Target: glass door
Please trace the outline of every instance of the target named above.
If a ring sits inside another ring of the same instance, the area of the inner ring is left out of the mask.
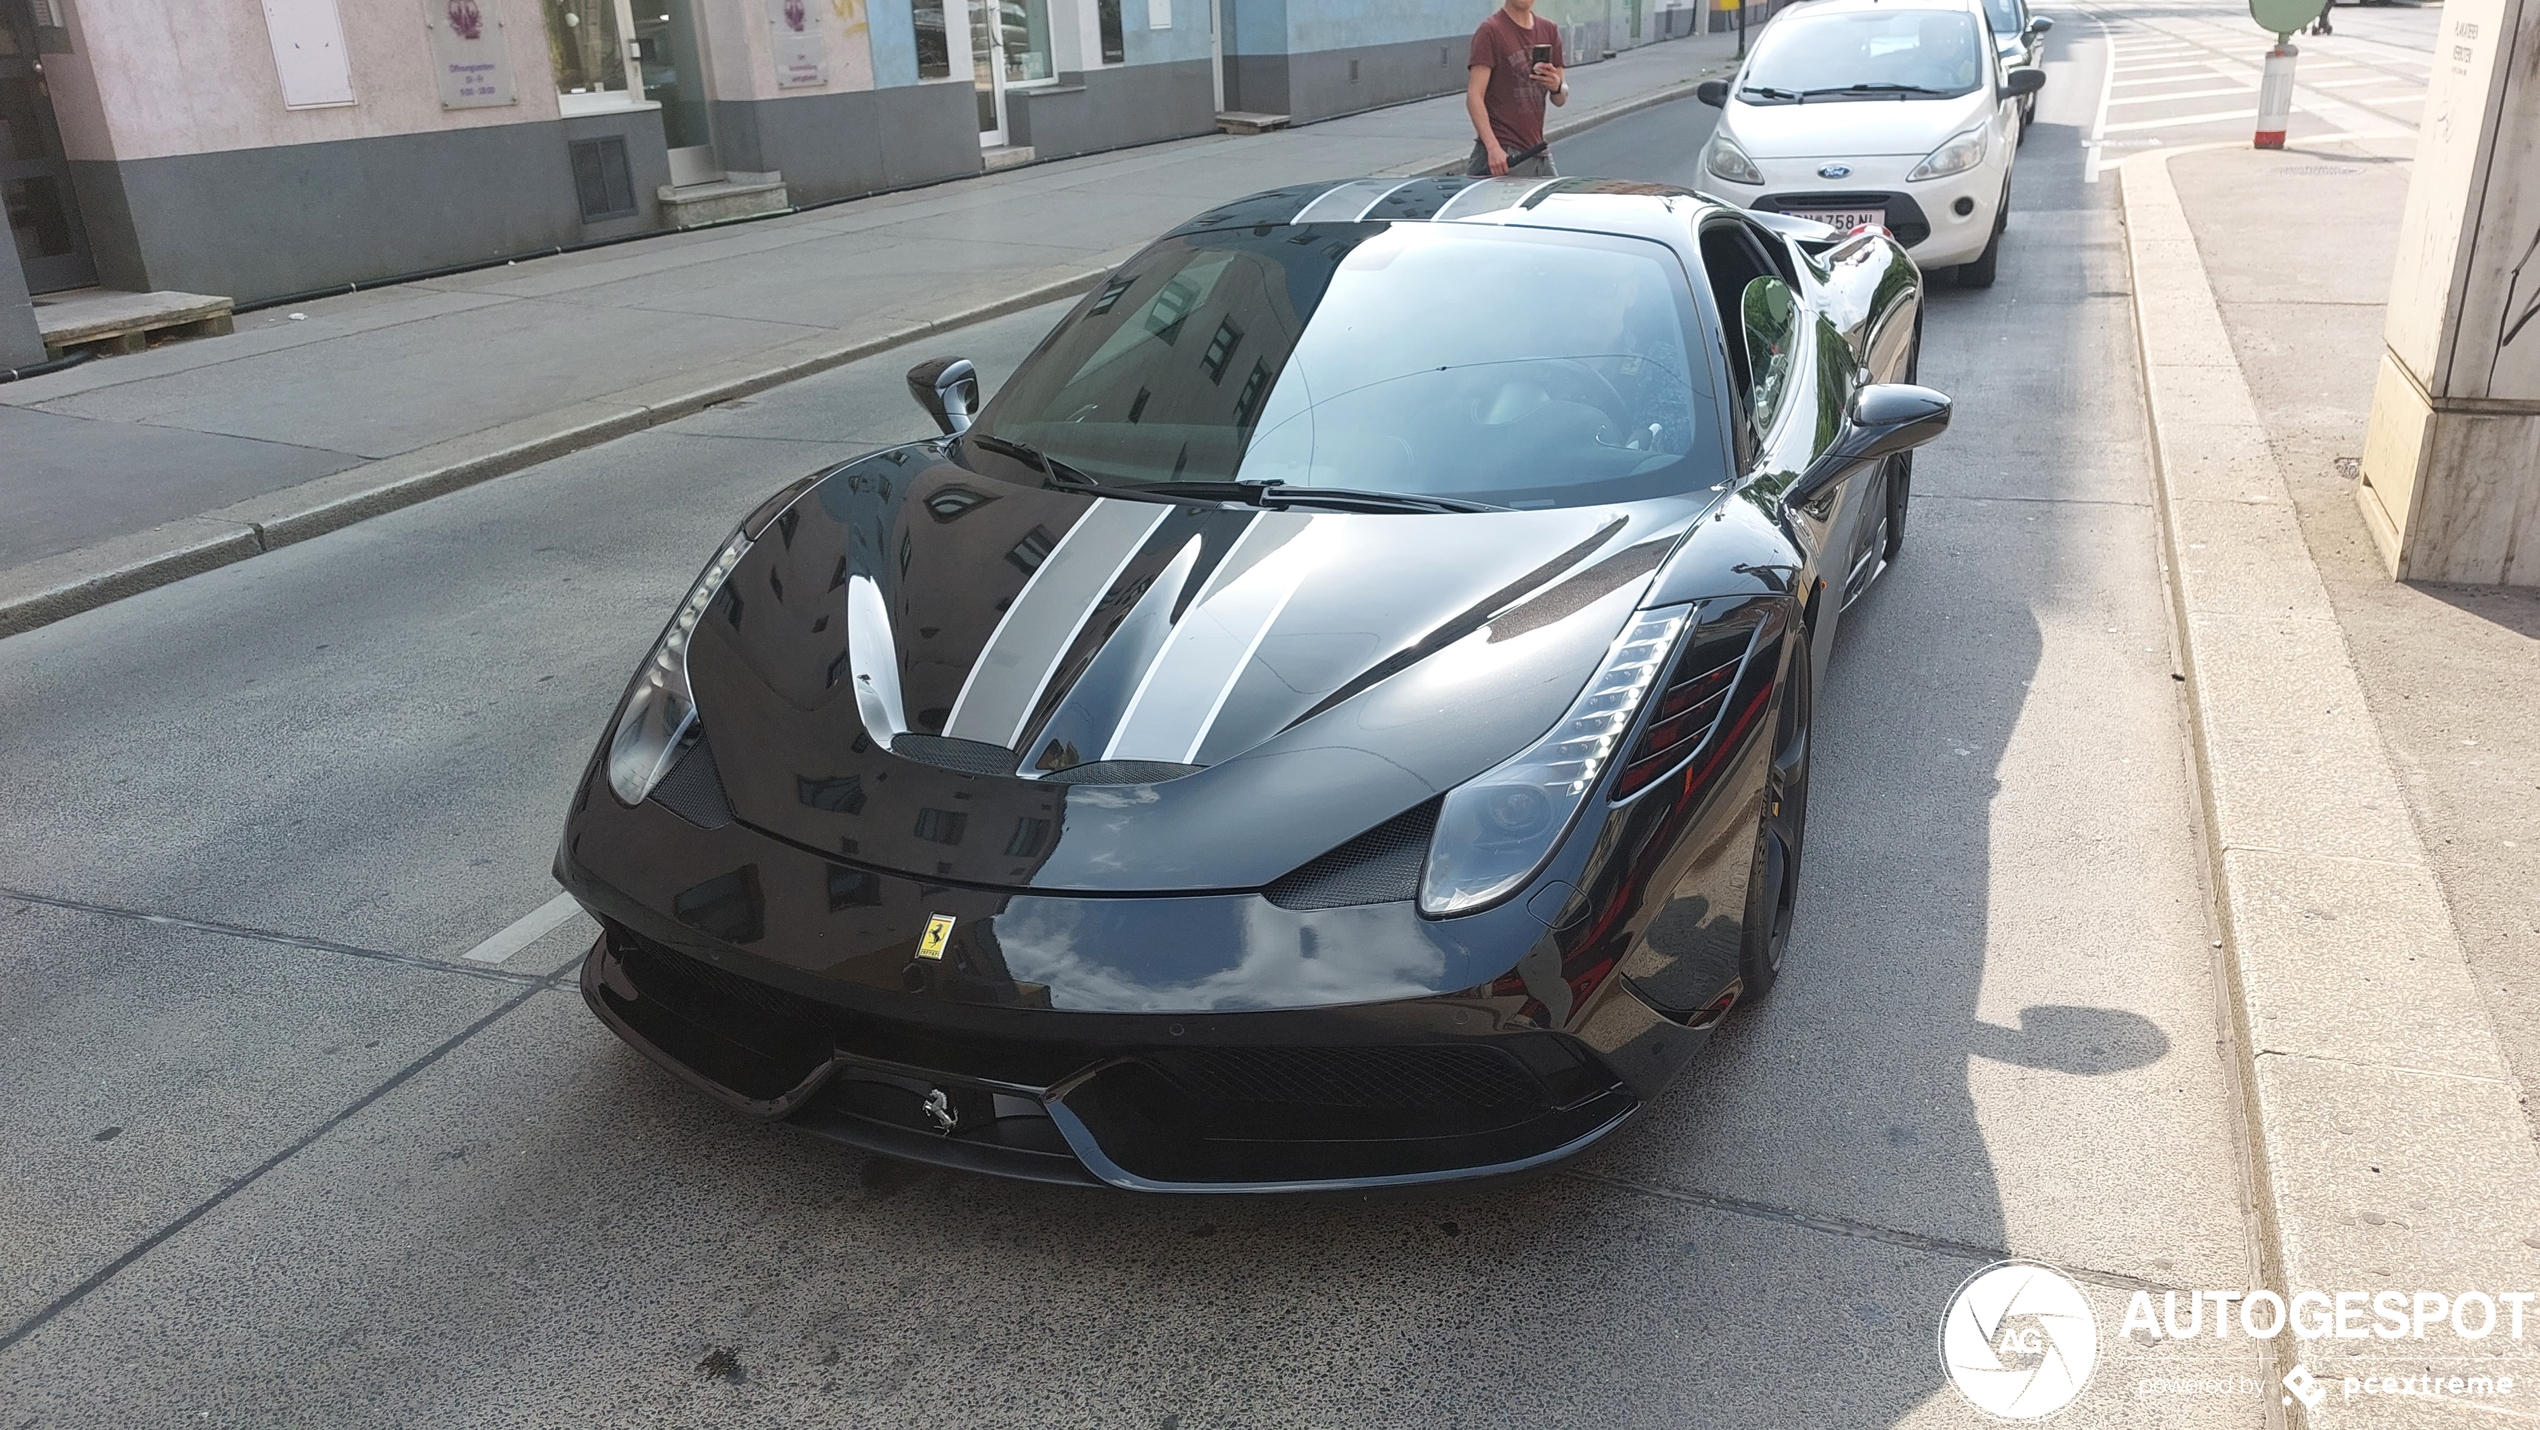
[[[29,290],[37,294],[94,285],[96,274],[45,82],[31,15],[24,0],[0,0],[0,197]]]
[[[704,59],[689,0],[632,0],[633,17],[643,97],[660,103],[673,186],[713,183],[725,177],[711,140]]]
[[[1007,141],[1005,73],[1001,0],[967,0],[969,22],[967,28],[982,148],[1003,146]]]

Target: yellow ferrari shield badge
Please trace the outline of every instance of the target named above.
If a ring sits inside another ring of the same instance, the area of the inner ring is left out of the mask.
[[[917,958],[929,960],[942,960],[949,938],[956,921],[954,916],[943,914],[932,914],[927,923],[917,951]]]

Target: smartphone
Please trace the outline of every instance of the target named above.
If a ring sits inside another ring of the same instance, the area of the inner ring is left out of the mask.
[[[1552,46],[1548,44],[1536,44],[1531,47],[1532,64],[1540,66],[1552,64]]]

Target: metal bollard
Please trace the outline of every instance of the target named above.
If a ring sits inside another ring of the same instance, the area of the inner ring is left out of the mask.
[[[2261,149],[2280,149],[2284,148],[2292,101],[2297,48],[2288,42],[2281,41],[2267,53],[2262,73],[2254,147]]]

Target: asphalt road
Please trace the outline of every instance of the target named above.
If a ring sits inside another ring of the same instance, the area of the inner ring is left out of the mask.
[[[1933,292],[1921,376],[1959,401],[1953,433],[1919,460],[1907,555],[1848,617],[1822,716],[1805,897],[1789,972],[1640,1124],[1564,1171],[1507,1187],[1391,1199],[1171,1200],[1010,1185],[910,1168],[727,1116],[608,1037],[565,982],[591,930],[577,915],[498,964],[465,955],[542,906],[564,798],[630,668],[715,541],[766,491],[841,454],[924,431],[891,354],[0,642],[0,887],[0,1167],[0,1405],[6,1425],[1827,1426],[1974,1423],[1942,1379],[1933,1332],[1954,1287],[2005,1254],[2048,1260],[2083,1280],[2101,1319],[2099,1376],[2066,1425],[2258,1424],[2260,1399],[2137,1397],[2136,1376],[2265,1368],[2236,1341],[2206,1360],[2115,1336],[2130,1288],[2256,1285],[2109,184],[2084,182],[2106,43],[2082,24],[2059,30],[2039,123],[2021,157],[1999,286]],[[1711,112],[1689,103],[1650,110],[1562,146],[1565,171],[1685,180]],[[1042,310],[943,340],[1000,379],[1054,316]]]

